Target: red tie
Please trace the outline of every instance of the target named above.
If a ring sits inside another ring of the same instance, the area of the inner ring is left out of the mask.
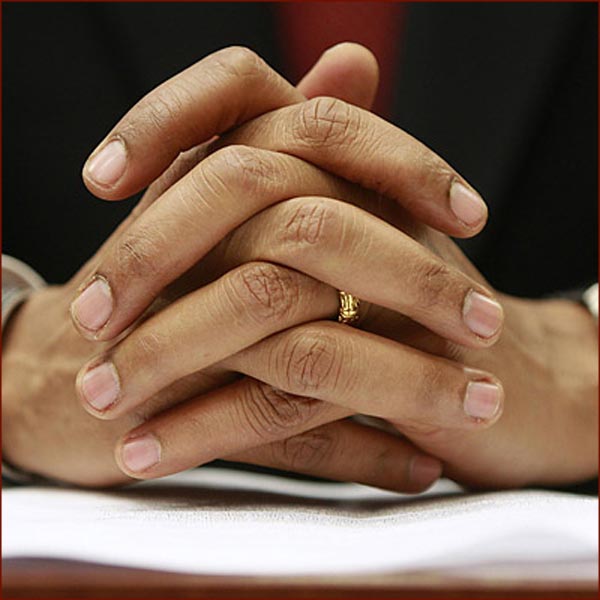
[[[389,117],[393,102],[393,97],[397,84],[400,45],[404,22],[404,5],[396,2],[333,2],[286,2],[277,5],[278,29],[281,44],[292,81],[298,81],[309,69],[326,48],[343,41],[352,41],[361,43],[370,49],[378,59],[380,67],[380,86],[373,110],[384,117]]]

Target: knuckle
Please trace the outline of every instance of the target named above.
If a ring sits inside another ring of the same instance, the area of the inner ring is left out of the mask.
[[[274,453],[276,457],[276,461],[289,469],[295,471],[313,471],[323,464],[326,464],[335,452],[335,438],[329,433],[322,430],[313,430],[286,439],[273,446]]]
[[[152,330],[144,330],[147,329],[143,326],[135,332],[135,334],[130,341],[125,340],[123,347],[117,348],[114,357],[115,362],[121,375],[132,375],[136,377],[141,373],[146,373],[161,372],[161,362],[164,370],[164,361],[165,355],[172,351],[172,342],[164,335]]]
[[[214,199],[221,199],[223,195],[230,195],[233,178],[229,172],[226,157],[223,156],[225,150],[220,150],[207,157],[194,168],[189,173],[185,179],[189,186],[191,192],[197,202],[201,202],[207,205],[207,197],[212,198],[211,205],[215,204]]]
[[[264,62],[255,52],[248,48],[243,46],[231,46],[216,52],[213,58],[216,63],[226,74],[237,78],[248,79],[253,79],[261,75],[264,71]]]
[[[207,178],[217,182],[221,189],[229,193],[236,192],[244,194],[254,194],[277,181],[275,165],[267,157],[267,153],[242,145],[231,145],[212,154],[204,164],[204,170],[201,183],[205,185]]]
[[[182,85],[173,82],[169,82],[153,91],[141,100],[136,114],[145,125],[160,131],[166,142],[178,136],[179,132],[177,125],[179,121],[179,115],[183,112],[183,108],[189,98],[189,94]],[[138,119],[134,119],[131,126],[132,133],[141,128]]]
[[[448,194],[452,182],[456,177],[455,173],[447,163],[424,145],[417,154],[416,160],[414,164],[418,166],[416,170],[416,181],[420,187],[427,189],[438,189],[445,190]]]
[[[427,260],[419,265],[414,271],[414,279],[412,288],[414,296],[413,301],[415,306],[419,307],[421,311],[429,311],[435,306],[440,304],[447,295],[449,289],[452,284],[452,273],[449,267],[443,263],[433,260]]]
[[[123,237],[118,243],[115,250],[115,259],[117,271],[127,277],[133,277],[144,279],[156,274],[156,267],[154,259],[158,246],[156,236],[156,232],[150,232],[144,229],[135,228],[135,230],[126,232]]]
[[[356,140],[359,128],[359,113],[353,106],[339,99],[327,97],[317,97],[300,105],[295,134],[306,143],[313,146],[331,146],[343,143],[349,146]]]
[[[223,150],[224,155],[223,160],[229,170],[234,176],[237,183],[244,192],[251,192],[264,187],[265,182],[276,182],[275,166],[272,160],[269,161],[267,152],[242,145],[232,145]]]
[[[457,377],[454,370],[433,360],[425,360],[418,365],[414,365],[411,390],[411,394],[406,403],[406,411],[401,418],[389,420],[401,431],[408,436],[414,435],[422,439],[426,438],[433,441],[441,437],[445,439],[455,427],[454,420],[458,413],[460,422],[462,422],[463,409],[462,407],[464,391],[466,385],[464,375]]]
[[[226,292],[234,314],[239,313],[242,306],[244,320],[250,318],[262,323],[266,320],[278,320],[285,316],[296,305],[299,294],[299,287],[297,279],[290,270],[268,263],[250,263],[232,272],[230,277],[226,279],[228,283]]]
[[[323,389],[336,389],[341,375],[341,365],[340,354],[337,341],[331,333],[326,333],[320,330],[311,331],[306,329],[291,338],[283,348],[281,356],[282,364],[282,371],[285,375],[285,380],[289,388],[303,395]]]
[[[290,207],[289,215],[284,219],[279,237],[283,247],[287,251],[294,249],[302,251],[312,247],[318,247],[320,252],[339,237],[340,210],[335,202],[318,199],[312,199],[307,201],[293,201]]]
[[[448,381],[446,370],[436,363],[425,359],[415,370],[415,414],[419,414],[419,421],[422,425],[426,424],[439,423],[442,413],[448,412],[444,406],[448,397],[447,390],[453,388],[452,382]]]
[[[249,387],[241,405],[243,420],[255,433],[260,440],[267,443],[285,436],[289,436],[294,431],[311,421],[317,414],[323,410],[324,403],[314,399],[298,397],[279,390],[261,382]]]
[[[161,335],[156,332],[147,332],[140,335],[136,340],[137,350],[147,365],[149,361],[153,361],[155,357],[161,360],[166,350],[168,350],[171,345],[165,336]]]

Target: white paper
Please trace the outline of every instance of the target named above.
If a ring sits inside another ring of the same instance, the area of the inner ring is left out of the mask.
[[[15,488],[3,490],[2,532],[3,558],[38,557],[78,560],[114,565],[201,574],[278,575],[325,575],[428,571],[444,571],[464,575],[509,578],[596,580],[598,551],[598,499],[555,492],[525,491],[466,494],[456,485],[443,480],[424,495],[407,496],[354,484],[306,482],[265,475],[210,468],[204,468],[115,491],[92,491],[43,487]]]

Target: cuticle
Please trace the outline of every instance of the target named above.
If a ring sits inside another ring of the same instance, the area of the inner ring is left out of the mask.
[[[69,312],[73,321],[79,329],[89,334],[93,340],[98,341],[110,323],[115,309],[115,297],[111,286],[107,277],[99,273],[95,273],[77,288],[74,300],[70,303]],[[93,330],[86,327],[80,322],[75,313],[74,309],[74,305],[76,301],[81,295],[87,289],[95,282],[99,280],[103,281],[107,287],[111,296],[113,305],[113,309],[111,314],[105,323],[98,330]]]
[[[91,361],[85,366],[81,368],[76,377],[76,387],[78,395],[93,412],[98,415],[103,415],[111,410],[119,403],[122,390],[120,375],[114,363],[110,358],[110,355],[101,355]],[[117,383],[117,398],[110,404],[100,411],[96,409],[88,403],[83,392],[82,385],[83,379],[88,373],[103,364],[107,364],[112,371],[113,374]]]

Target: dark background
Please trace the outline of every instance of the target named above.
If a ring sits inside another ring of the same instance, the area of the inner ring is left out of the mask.
[[[464,246],[484,274],[501,290],[530,297],[583,286],[597,279],[597,5],[592,3],[426,4],[408,5],[394,107],[390,119],[429,145],[462,173],[482,194],[490,206],[490,222],[484,233]],[[96,249],[129,210],[133,202],[107,203],[93,198],[81,183],[80,170],[87,156],[124,112],[154,86],[216,49],[233,44],[249,46],[286,75],[277,28],[277,5],[268,3],[81,3],[3,3],[3,251],[29,263],[51,282],[64,282]]]

